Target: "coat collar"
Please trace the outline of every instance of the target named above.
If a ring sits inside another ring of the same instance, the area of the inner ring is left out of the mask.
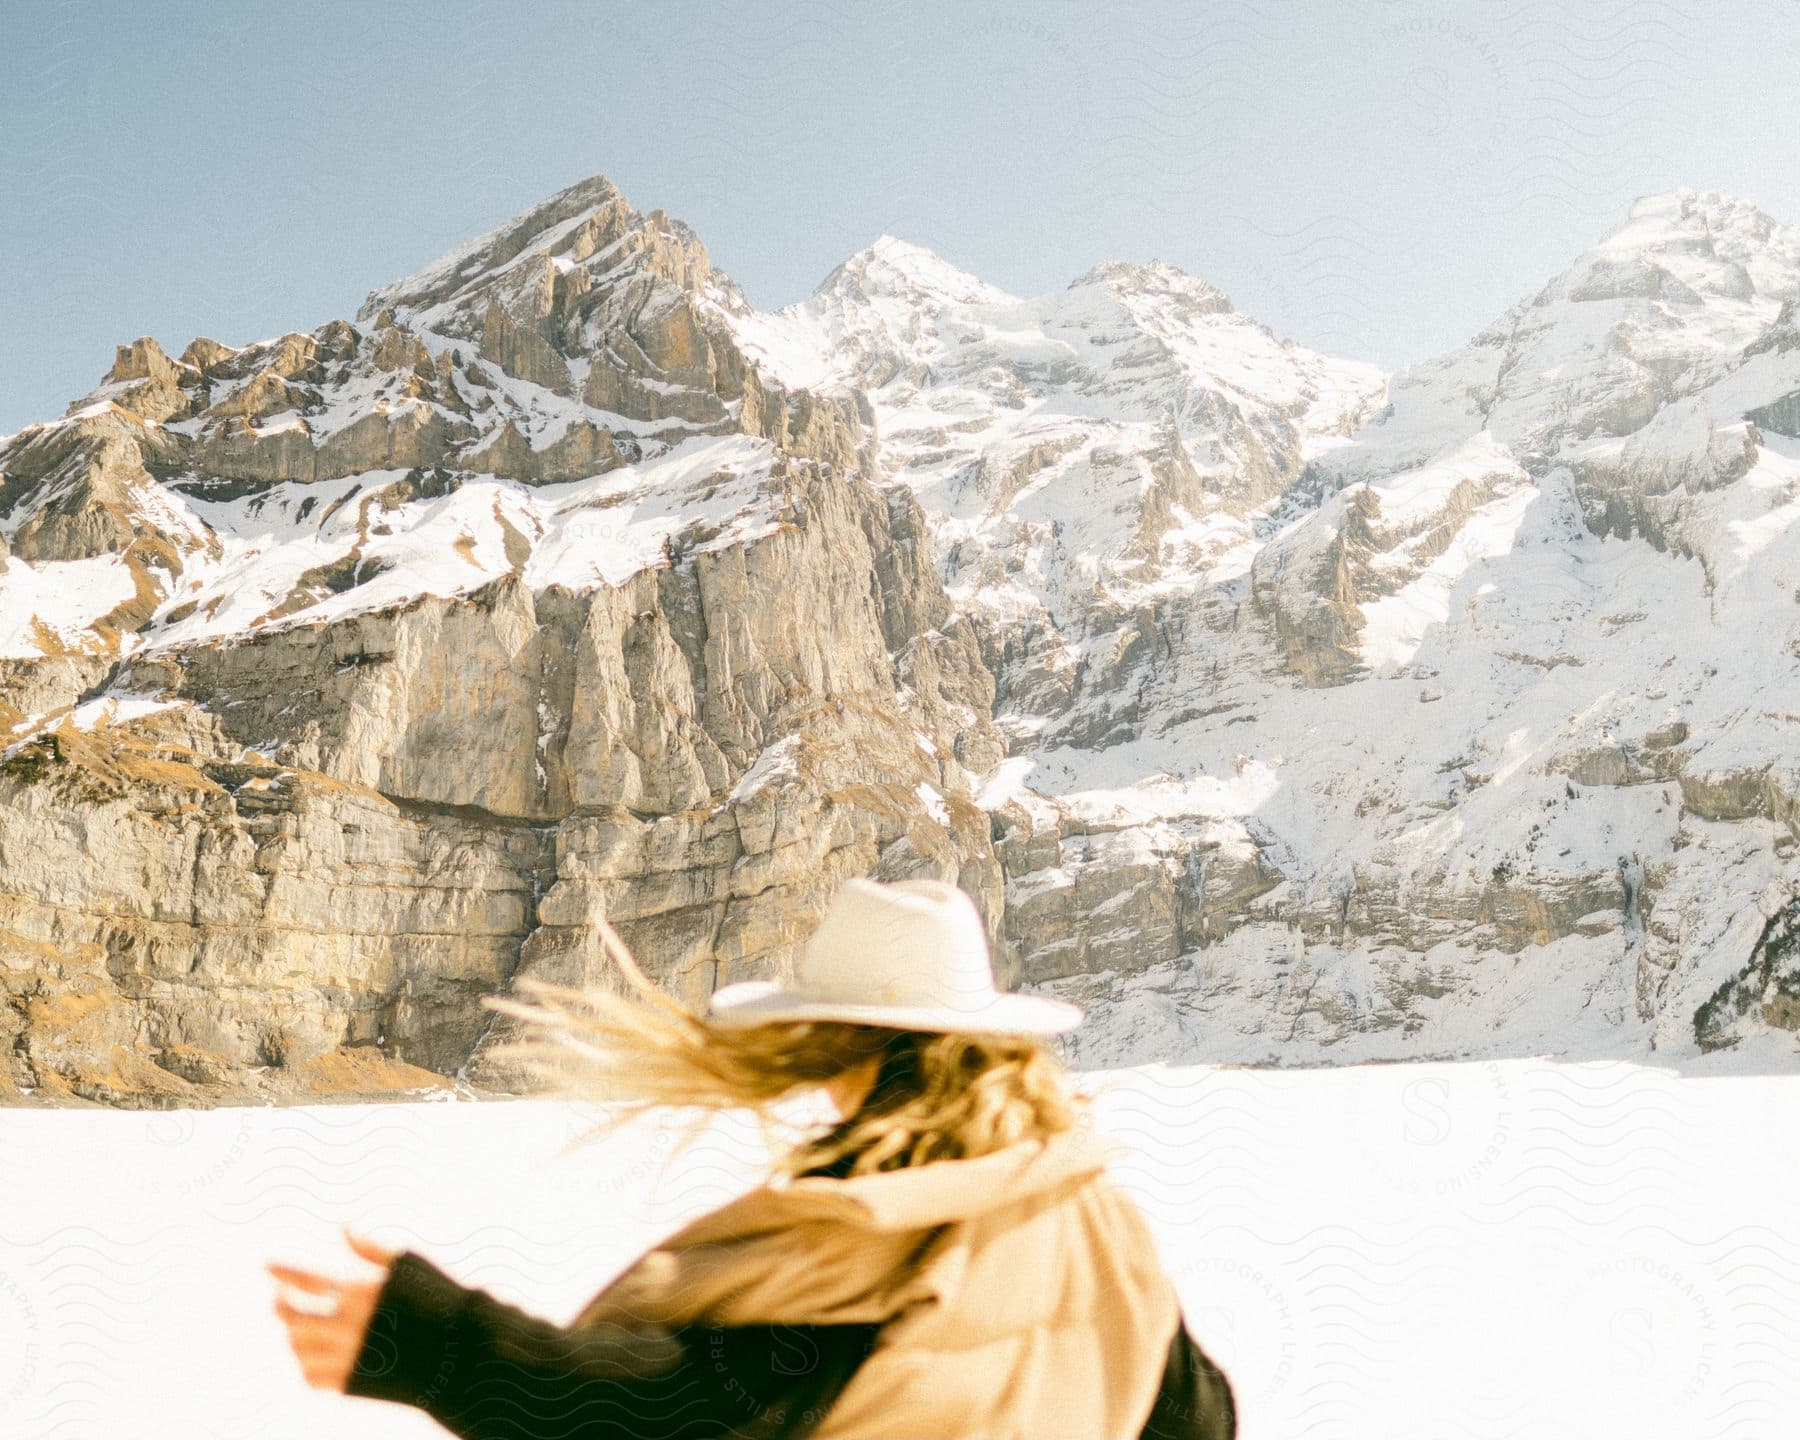
[[[808,1219],[836,1219],[880,1231],[916,1230],[975,1217],[1088,1178],[1104,1170],[1117,1144],[1097,1132],[1085,1112],[1075,1128],[1044,1138],[1034,1138],[970,1159],[946,1159],[901,1169],[842,1177],[807,1176],[762,1186],[689,1225],[681,1234],[685,1242],[704,1243]]]
[[[1118,1145],[1084,1117],[1073,1131],[1023,1142],[971,1159],[939,1160],[899,1170],[847,1177],[809,1176],[760,1187],[689,1223],[632,1265],[584,1311],[583,1320],[681,1324],[703,1316],[722,1323],[882,1323],[910,1304],[953,1290],[967,1253],[952,1245],[926,1267],[919,1264],[939,1228],[1075,1189],[1101,1175]]]

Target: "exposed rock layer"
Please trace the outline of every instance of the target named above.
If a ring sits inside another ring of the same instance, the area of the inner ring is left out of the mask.
[[[1,1093],[178,1103],[225,1095],[453,1077],[475,1056],[491,1019],[480,1003],[522,969],[573,977],[594,959],[589,913],[605,913],[657,976],[698,1003],[720,981],[782,971],[835,885],[848,874],[929,872],[961,882],[999,922],[1000,870],[964,768],[986,769],[1002,752],[989,718],[993,686],[968,623],[952,615],[910,493],[878,491],[856,407],[783,390],[748,367],[713,304],[734,299],[685,227],[632,211],[601,181],[549,201],[456,261],[372,297],[361,318],[241,350],[199,340],[176,362],[149,338],[122,349],[102,388],[59,423],[24,432],[0,458],[0,503],[14,560],[56,567],[118,556],[131,590],[122,602],[43,613],[2,673],[14,734],[0,768]],[[452,576],[387,598],[419,527],[448,514],[465,522],[440,542]],[[487,477],[567,488],[522,509]]]

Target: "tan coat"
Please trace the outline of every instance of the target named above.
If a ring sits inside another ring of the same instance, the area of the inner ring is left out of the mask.
[[[978,1157],[847,1178],[811,1177],[759,1188],[683,1228],[635,1262],[587,1310],[582,1319],[732,1324],[881,1323],[877,1346],[827,1412],[815,1440],[1135,1440],[1150,1412],[1181,1311],[1143,1215],[1106,1174],[1106,1143],[1083,1128]]]

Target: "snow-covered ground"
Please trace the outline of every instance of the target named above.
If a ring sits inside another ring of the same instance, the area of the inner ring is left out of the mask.
[[[1507,1061],[1297,1071],[1154,1066],[1095,1074],[1104,1125],[1126,1145],[1115,1170],[1154,1224],[1195,1332],[1235,1378],[1246,1438],[1714,1440],[1788,1433],[1800,1398],[1800,1235],[1792,1221],[1800,1152],[1786,1142],[1800,1116],[1800,1079],[1747,1075],[1694,1078],[1625,1064]],[[471,1281],[561,1320],[657,1235],[754,1183],[760,1148],[751,1127],[721,1126],[682,1156],[668,1117],[557,1158],[595,1113],[579,1106],[534,1102],[127,1113],[0,1111],[7,1184],[0,1219],[0,1415],[7,1438],[366,1439],[441,1434],[413,1412],[307,1392],[283,1347],[260,1262],[271,1256],[323,1263],[344,1259],[335,1227],[352,1220],[382,1239],[415,1246]]]

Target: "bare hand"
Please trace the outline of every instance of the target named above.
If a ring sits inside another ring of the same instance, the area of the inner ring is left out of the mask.
[[[380,1269],[374,1279],[346,1280],[271,1262],[266,1267],[277,1283],[275,1310],[287,1328],[289,1341],[309,1386],[342,1393],[348,1383],[388,1271],[399,1252],[381,1247],[346,1230],[346,1242],[357,1255]]]

